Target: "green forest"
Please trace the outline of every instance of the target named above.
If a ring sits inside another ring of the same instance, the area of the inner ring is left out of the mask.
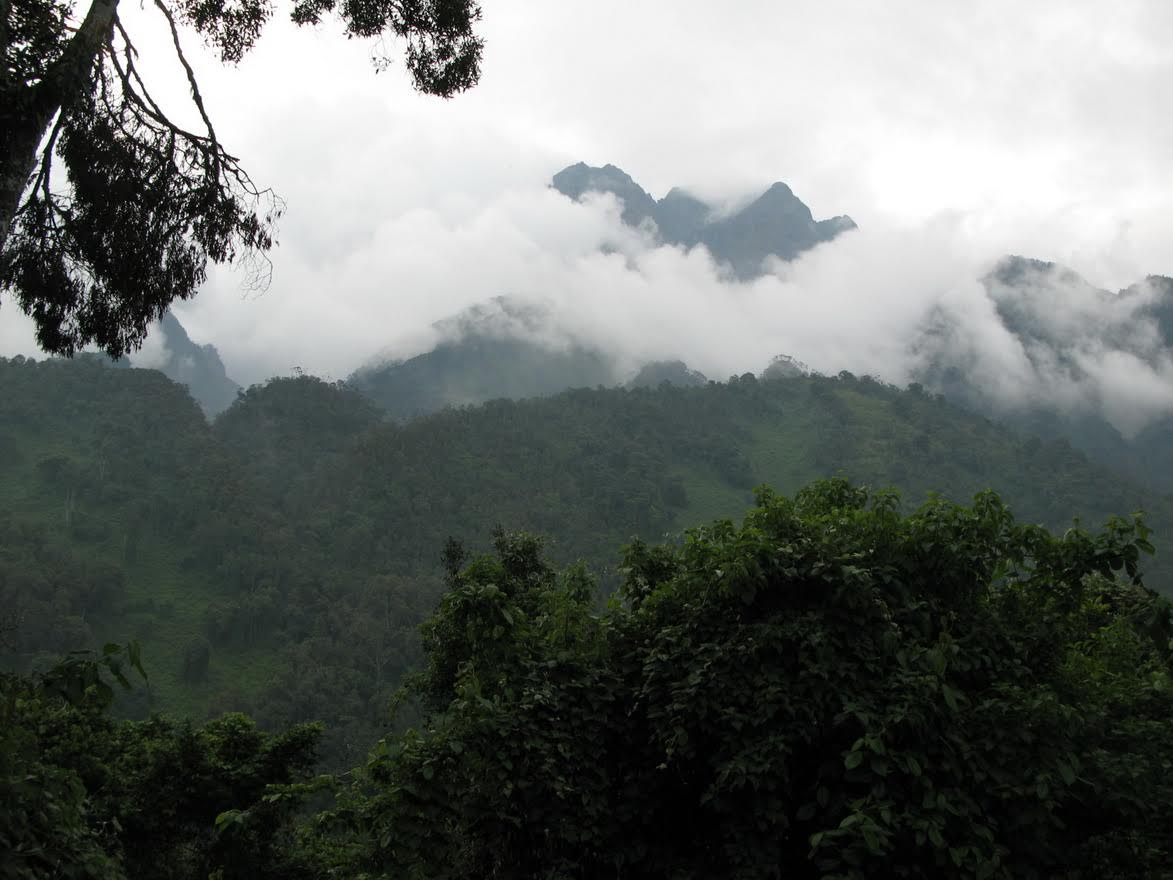
[[[1172,502],[1095,465],[1065,443],[1028,439],[913,386],[902,390],[866,377],[737,378],[695,387],[580,389],[537,400],[500,400],[397,423],[350,386],[301,375],[251,387],[211,424],[184,390],[158,373],[83,358],[0,360],[0,646],[5,672],[5,815],[12,821],[0,876],[551,877],[873,876],[897,865],[895,876],[1159,876],[1170,867],[1167,823],[1173,750],[1169,565],[1160,551],[1173,531]]]
[[[917,4],[753,4],[702,15],[679,5],[497,4],[486,22],[479,0],[0,0],[0,880],[1173,880],[1173,294],[1166,107],[1171,18],[1148,0],[1117,10]],[[659,198],[615,164],[553,164],[607,149],[647,175]],[[386,75],[374,85],[353,80],[355,59]]]

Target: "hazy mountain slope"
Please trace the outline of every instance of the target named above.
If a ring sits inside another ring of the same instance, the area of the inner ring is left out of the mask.
[[[1144,280],[1121,291],[1121,297],[1127,299],[1135,297],[1148,300],[1139,310],[1139,314],[1153,319],[1156,323],[1165,347],[1173,350],[1173,278],[1164,276],[1150,275]]]
[[[947,297],[926,314],[908,349],[911,379],[978,414],[1007,422],[1025,434],[1068,441],[1095,460],[1134,482],[1173,492],[1173,345],[1173,280],[1153,277],[1117,293],[1096,288],[1068,269],[1040,261],[1011,256],[996,266],[984,280],[987,313],[979,317],[949,310]],[[353,375],[352,385],[400,421],[449,406],[553,394],[567,388],[617,385],[625,376],[609,356],[581,341],[559,340],[558,317],[502,297],[471,309],[440,325],[443,340],[434,350],[406,361],[370,367]],[[710,228],[734,230],[730,241],[749,242],[753,234],[749,209]],[[798,365],[775,361],[761,375],[772,378],[803,373]],[[632,381],[637,385],[651,382],[662,365]],[[785,187],[775,187],[770,198],[787,202]],[[688,197],[674,191],[669,201],[687,203]]]
[[[991,363],[970,341],[963,318],[943,313],[932,316],[918,345],[921,362],[915,377],[927,387],[972,410],[1007,422],[1026,433],[1065,439],[1102,464],[1134,481],[1166,493],[1173,492],[1173,416],[1167,413],[1173,400],[1173,280],[1154,276],[1117,293],[1097,288],[1064,266],[1020,257],[1007,257],[983,280],[999,321],[1007,334],[1006,363]]]
[[[235,399],[240,387],[227,376],[226,369],[215,346],[210,344],[198,345],[191,340],[183,326],[171,312],[166,311],[144,350],[130,359],[135,366],[158,370],[171,379],[186,387],[191,395],[209,417],[213,417],[228,407]]]
[[[612,193],[622,202],[622,219],[630,225],[638,225],[646,219],[655,218],[657,202],[624,171],[616,166],[608,164],[600,168],[592,167],[581,162],[563,169],[552,177],[552,187],[576,201],[590,193]]]
[[[831,240],[840,233],[856,227],[851,218],[841,217],[816,222],[809,208],[797,198],[786,184],[777,182],[750,204],[728,217],[706,224],[699,232],[699,242],[705,245],[717,261],[729,263],[739,278],[748,279],[762,274],[762,262],[768,257],[790,260],[820,243]]]
[[[438,327],[442,338],[432,351],[404,360],[371,365],[355,372],[349,382],[397,421],[430,413],[448,406],[475,404],[498,398],[518,399],[552,394],[569,388],[617,385],[625,378],[610,357],[588,343],[557,339],[556,318],[502,296],[455,316]],[[554,174],[552,186],[571,199],[581,199],[593,193],[609,193],[621,200],[623,221],[634,226],[645,225],[662,241],[687,248],[702,245],[743,280],[760,275],[767,257],[788,260],[856,225],[846,216],[816,222],[809,208],[783,183],[774,184],[758,198],[731,215],[719,216],[702,200],[676,187],[658,202],[623,170],[613,165],[592,167],[580,162]]]
[[[499,398],[518,399],[555,394],[568,388],[615,384],[618,380],[611,360],[597,350],[581,347],[555,348],[522,339],[501,338],[473,333],[458,339],[442,342],[431,351],[404,361],[383,364],[357,371],[348,381],[357,390],[381,407],[391,419],[403,420],[435,412],[446,407],[476,404]]]

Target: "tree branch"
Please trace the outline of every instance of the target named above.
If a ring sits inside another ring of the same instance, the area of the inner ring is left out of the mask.
[[[192,97],[207,130],[209,139],[215,147],[212,151],[213,160],[218,173],[220,165],[220,145],[212,124],[205,107],[194,72],[185,56],[181,46],[177,24],[173,15],[170,10],[162,0],[154,0],[156,6],[163,14],[168,21],[176,54],[184,69],[188,80]]]
[[[61,131],[64,115],[59,110],[52,130],[42,151],[40,165],[37,176],[31,189],[41,189],[47,201],[50,197],[49,187],[52,165],[52,157],[57,139]]]
[[[5,56],[9,47],[9,18],[11,11],[11,4],[12,0],[0,0],[0,58]],[[7,72],[2,68],[0,68],[0,85],[7,85]]]
[[[125,58],[125,69],[121,64],[115,51],[110,52],[111,62],[122,84],[124,95],[137,107],[159,125],[163,126],[175,134],[194,142],[215,143],[212,139],[188,131],[172,123],[160,106],[151,95],[134,65],[133,56],[138,53],[117,16],[113,24],[126,45]]]
[[[47,125],[53,114],[87,83],[90,72],[104,45],[108,43],[119,0],[93,0],[84,19],[62,54],[50,67],[45,77],[34,89],[34,105],[37,116],[44,119],[42,128]]]

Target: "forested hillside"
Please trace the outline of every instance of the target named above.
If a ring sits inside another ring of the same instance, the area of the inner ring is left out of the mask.
[[[844,877],[1016,878],[1165,878],[1171,865],[1167,825],[1173,740],[1170,665],[1173,606],[1142,587],[1137,562],[1152,549],[1141,523],[1117,520],[1100,533],[1071,528],[1061,535],[1015,519],[993,492],[960,507],[938,497],[902,514],[896,496],[834,479],[812,484],[788,498],[761,488],[741,528],[726,520],[658,545],[636,541],[625,550],[619,593],[602,608],[582,566],[553,567],[533,535],[497,533],[490,553],[469,556],[451,542],[445,551],[446,596],[421,628],[425,657],[403,692],[419,711],[413,729],[381,737],[364,762],[343,773],[312,776],[322,725],[305,723],[271,735],[232,712],[204,723],[116,720],[107,712],[115,687],[145,676],[138,643],[110,644],[25,676],[0,672],[0,858],[4,877],[185,878],[499,877]]]
[[[982,281],[999,323],[1021,357],[1016,378],[999,389],[982,363],[985,355],[973,341],[973,331],[966,319],[940,310],[926,322],[923,337],[915,344],[924,359],[912,373],[924,384],[969,410],[1008,422],[1023,433],[1048,438],[1064,438],[1095,461],[1130,479],[1166,493],[1173,491],[1173,419],[1168,410],[1168,382],[1173,366],[1173,279],[1153,275],[1118,292],[1099,288],[1062,265],[1019,257],[1004,257]],[[1153,393],[1140,393],[1146,382],[1152,385]]]
[[[336,761],[355,761],[386,725],[387,700],[404,672],[418,657],[417,625],[435,606],[443,589],[442,551],[449,536],[483,549],[496,526],[548,535],[550,557],[559,564],[583,559],[606,592],[618,582],[619,547],[635,536],[656,539],[713,518],[741,515],[758,483],[790,492],[818,477],[837,473],[874,486],[894,485],[914,504],[934,490],[961,501],[986,488],[998,490],[1022,519],[1062,528],[1077,514],[1088,525],[1144,507],[1159,550],[1173,530],[1173,504],[1092,466],[1066,444],[1026,439],[915,389],[904,391],[853,376],[760,381],[751,376],[690,388],[580,390],[531,401],[497,401],[395,425],[355,391],[309,377],[278,379],[251,389],[210,426],[184,390],[153,371],[108,368],[95,359],[35,361],[0,360],[0,492],[5,540],[0,551],[0,608],[4,608],[4,663],[17,669],[44,664],[64,650],[134,637],[143,643],[152,683],[122,708],[136,714],[152,707],[197,718],[229,709],[249,710],[266,726],[325,719],[327,750]],[[1168,569],[1160,552],[1150,567],[1149,585],[1168,590]]]

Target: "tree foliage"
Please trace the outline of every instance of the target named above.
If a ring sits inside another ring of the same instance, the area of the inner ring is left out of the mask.
[[[79,21],[70,0],[2,0],[0,14],[0,288],[12,290],[19,305],[36,323],[38,342],[45,351],[69,354],[92,342],[116,357],[140,345],[150,321],[160,317],[172,299],[191,297],[206,278],[207,263],[249,262],[256,282],[263,285],[282,201],[257,185],[219,139],[180,41],[184,25],[192,27],[228,63],[237,63],[255,44],[275,9],[270,0],[153,0],[170,31],[176,58],[185,75],[199,126],[194,130],[176,123],[154,96],[140,69],[138,51],[118,10],[119,0],[93,0]],[[481,14],[476,0],[362,0],[340,4],[332,0],[297,0],[290,11],[294,23],[317,24],[328,14],[341,19],[348,37],[388,37],[404,44],[407,69],[420,92],[449,97],[472,86],[478,79],[482,42],[473,29]]]
[[[1173,799],[1173,621],[1168,604],[1141,586],[1136,562],[1149,548],[1142,521],[1116,518],[1099,535],[1073,529],[1061,535],[1016,521],[992,493],[963,508],[937,498],[902,516],[891,493],[871,493],[838,480],[814,484],[791,500],[764,490],[741,527],[726,522],[691,531],[682,544],[630,546],[622,597],[596,612],[578,572],[554,572],[530,537],[504,537],[463,571],[425,631],[429,665],[416,687],[430,711],[419,729],[374,751],[362,786],[320,828],[331,829],[351,873],[395,877],[1152,877],[1173,870],[1167,815]]]
[[[898,486],[906,499],[920,499],[934,487],[957,501],[993,485],[1021,520],[1064,528],[1077,513],[1089,524],[1143,506],[1162,550],[1173,518],[1169,504],[1096,469],[1063,445],[1030,443],[928,396],[847,378],[717,384],[691,389],[577,391],[549,399],[488,404],[393,426],[353,391],[306,377],[277,380],[249,390],[211,426],[180,388],[153,371],[104,368],[91,357],[0,361],[0,618],[20,621],[0,642],[0,665],[13,670],[42,669],[51,655],[126,637],[139,638],[153,662],[152,689],[119,698],[122,712],[141,718],[153,709],[202,720],[229,710],[249,713],[267,730],[319,719],[327,724],[321,750],[334,770],[354,765],[389,728],[387,703],[406,671],[422,662],[418,624],[434,610],[444,590],[440,556],[448,536],[462,538],[471,552],[485,551],[492,525],[547,535],[547,559],[557,567],[582,558],[608,594],[619,585],[620,546],[635,536],[655,541],[697,522],[739,513],[753,503],[751,485],[764,482],[791,493],[821,473],[839,470],[862,484]],[[1163,552],[1143,563],[1147,585],[1167,591],[1169,567]],[[838,443],[839,457],[821,471],[815,453]]]
[[[108,644],[99,654],[75,654],[43,673],[29,676],[0,675],[0,878],[99,878],[103,879],[297,877],[299,868],[291,858],[292,819],[309,791],[309,773],[315,763],[320,727],[305,724],[275,735],[263,733],[245,716],[231,713],[197,728],[156,717],[144,722],[118,722],[108,715],[116,683],[129,688],[125,667],[132,666],[145,676],[136,643],[123,647]]]

